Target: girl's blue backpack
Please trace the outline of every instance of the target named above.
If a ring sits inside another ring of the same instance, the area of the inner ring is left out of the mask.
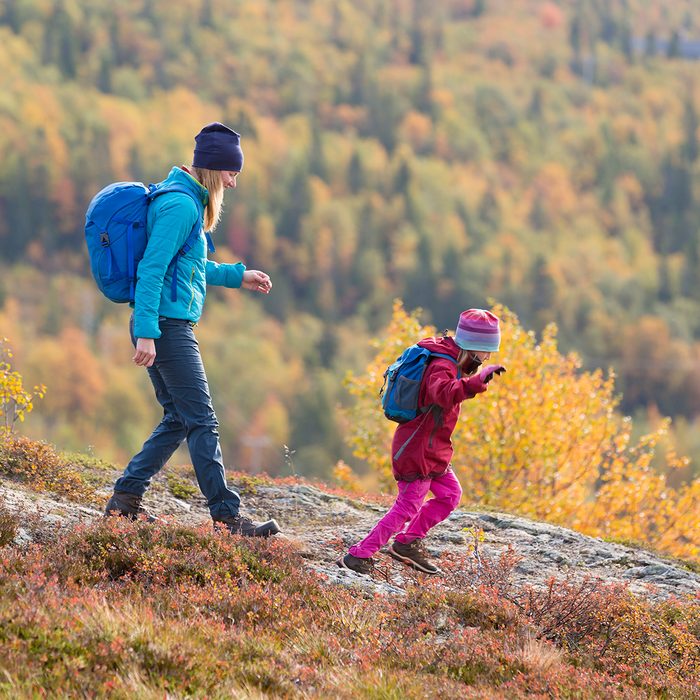
[[[384,384],[380,390],[381,404],[387,418],[398,423],[404,423],[414,419],[420,414],[426,412],[430,407],[419,408],[418,404],[421,382],[426,368],[431,358],[436,357],[446,358],[457,365],[456,360],[448,354],[434,353],[418,345],[414,344],[405,350],[394,363],[389,366],[384,374]]]
[[[169,264],[174,267],[171,294],[176,301],[177,267],[179,258],[191,248],[202,228],[202,205],[190,191],[178,185],[159,186],[153,185],[146,186],[139,182],[118,182],[107,186],[95,195],[86,212],[85,234],[92,273],[99,288],[106,297],[115,302],[122,303],[134,301],[137,265],[143,256],[147,244],[146,225],[148,206],[154,198],[167,192],[179,192],[189,195],[197,205],[200,215],[185,243]]]

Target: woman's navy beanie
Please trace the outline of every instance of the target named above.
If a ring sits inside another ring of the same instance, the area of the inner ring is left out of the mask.
[[[213,170],[241,172],[243,166],[243,154],[240,144],[240,135],[228,127],[218,122],[205,125],[195,138],[195,144],[193,163],[195,167]]]

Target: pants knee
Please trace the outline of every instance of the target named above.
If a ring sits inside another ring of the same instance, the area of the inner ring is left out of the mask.
[[[422,504],[422,501],[418,501],[406,498],[399,498],[394,507],[399,514],[406,520],[411,520],[418,512]]]
[[[191,433],[195,431],[208,432],[212,432],[218,434],[219,422],[215,414],[211,412],[211,414],[200,416],[188,416],[184,421],[187,432]]]
[[[174,430],[181,429],[184,431],[185,427],[180,417],[174,414],[170,413],[166,414],[161,422],[162,425],[170,430]]]
[[[451,510],[455,510],[459,505],[461,501],[462,493],[462,489],[460,485],[456,485],[456,489],[446,496],[446,501]]]

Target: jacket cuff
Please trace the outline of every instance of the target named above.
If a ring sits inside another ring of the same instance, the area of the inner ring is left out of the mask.
[[[486,389],[486,385],[482,381],[479,375],[475,374],[464,381],[465,388],[466,392],[466,398],[472,398],[478,394],[484,392]]]
[[[135,316],[133,331],[135,339],[146,338],[157,339],[161,337],[161,331],[160,331],[157,317],[153,320],[149,318],[140,319]]]
[[[230,288],[240,288],[243,280],[243,275],[247,267],[241,262],[228,266],[226,286]]]

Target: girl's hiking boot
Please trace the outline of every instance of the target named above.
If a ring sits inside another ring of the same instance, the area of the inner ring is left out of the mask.
[[[149,513],[141,504],[142,498],[141,496],[129,492],[115,491],[107,503],[105,509],[105,517],[112,516],[117,516],[126,517],[132,520],[136,520],[145,517],[148,523],[157,521],[157,518]]]
[[[245,517],[238,515],[237,516],[223,517],[214,519],[214,523],[222,523],[233,534],[252,537],[268,537],[279,533],[281,530],[276,520],[271,519],[263,523],[257,523]]]
[[[429,559],[423,543],[421,539],[416,539],[409,543],[403,543],[395,541],[388,549],[389,555],[395,559],[402,562],[419,571],[429,574],[436,574],[440,573],[439,568],[433,563]]]
[[[353,571],[357,573],[369,575],[373,572],[375,562],[373,558],[362,558],[356,557],[348,553],[336,561],[336,564],[341,568],[345,568]]]

